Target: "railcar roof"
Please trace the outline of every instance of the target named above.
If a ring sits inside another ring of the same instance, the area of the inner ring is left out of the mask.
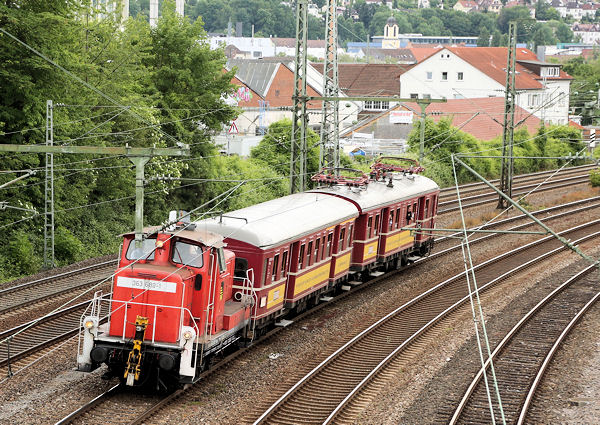
[[[286,196],[224,214],[222,218],[217,216],[197,222],[198,228],[217,233],[222,235],[226,238],[236,239],[264,249],[282,244],[351,218],[358,216],[358,210],[354,205],[342,199],[319,193],[310,193],[306,192]]]
[[[157,233],[158,231],[178,237],[188,239],[192,241],[201,243],[207,246],[217,247],[218,248],[224,246],[223,238],[220,234],[207,231],[198,227],[193,230],[184,229],[186,230],[177,229],[171,230],[160,230],[161,226],[145,227],[143,231],[145,235],[151,235]],[[134,231],[127,233],[121,236],[128,236],[135,235]]]
[[[321,187],[308,192],[314,192],[331,194],[342,197],[356,203],[363,212],[412,198],[421,195],[439,190],[439,186],[432,180],[424,176],[415,174],[409,175],[394,174],[393,181],[393,187],[387,187],[387,181],[371,182],[363,188],[351,188],[344,186]]]

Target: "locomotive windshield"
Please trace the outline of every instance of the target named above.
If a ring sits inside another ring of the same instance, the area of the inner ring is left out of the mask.
[[[126,254],[126,258],[129,260],[137,260],[141,259],[150,260],[154,260],[155,247],[156,243],[156,238],[143,239],[142,248],[136,248],[135,240],[131,240],[128,247]]]
[[[182,264],[194,267],[203,267],[203,250],[201,246],[195,245],[188,243],[180,241],[176,241],[173,249],[172,256],[172,261],[175,263]]]

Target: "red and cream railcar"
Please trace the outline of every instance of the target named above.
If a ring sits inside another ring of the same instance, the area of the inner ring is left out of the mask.
[[[254,289],[256,297],[256,306],[253,316],[256,326],[260,327],[291,309],[300,310],[336,282],[346,278],[350,268],[351,240],[355,218],[359,215],[356,206],[342,199],[319,193],[298,193],[231,212],[225,215],[197,222],[199,228],[223,235],[228,248],[236,253],[234,283],[234,290],[241,290],[238,283],[249,276],[254,276]]]
[[[405,228],[434,228],[436,207],[439,188],[436,183],[426,177],[418,175],[395,173],[390,181],[372,181],[368,185],[360,187],[333,186],[314,190],[313,192],[328,194],[344,199],[355,205],[359,212],[352,238],[352,254],[350,266],[352,271],[360,271],[369,270],[384,264],[388,266],[399,266],[406,263],[412,255],[425,255],[433,245],[433,237],[430,231],[425,234],[400,229]]]

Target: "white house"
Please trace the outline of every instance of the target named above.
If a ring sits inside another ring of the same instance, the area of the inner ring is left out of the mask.
[[[241,51],[246,53],[249,58],[256,58],[276,56],[276,48],[271,38],[251,37],[217,36],[219,37],[209,37],[209,41],[211,49],[216,49],[232,45]]]
[[[400,98],[441,98],[452,99],[494,97],[505,97],[507,54],[507,47],[446,47],[436,51],[400,75]],[[560,65],[539,61],[533,52],[527,49],[519,48],[516,53],[516,68],[515,85],[517,93],[516,104],[546,122],[556,124],[568,124],[569,89],[572,78],[560,69]]]
[[[583,44],[592,44],[596,45],[600,43],[600,25],[596,24],[579,24],[577,23],[573,25],[572,30],[575,36],[580,38]]]

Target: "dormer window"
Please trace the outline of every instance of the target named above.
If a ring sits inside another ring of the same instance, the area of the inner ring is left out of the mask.
[[[560,68],[558,67],[543,67],[542,70],[542,77],[558,77],[560,74]]]

